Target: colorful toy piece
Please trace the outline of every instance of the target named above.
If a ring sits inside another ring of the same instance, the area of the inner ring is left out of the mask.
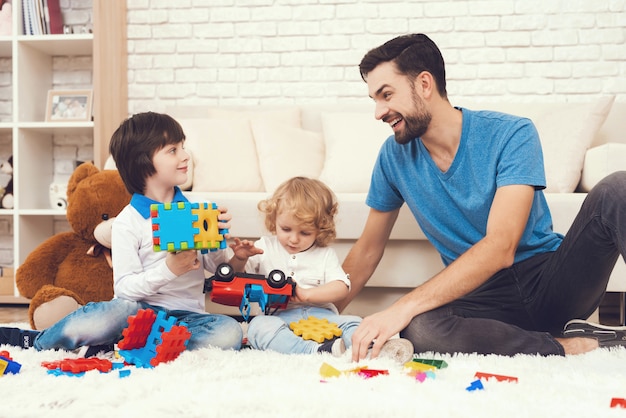
[[[123,332],[123,339],[118,343],[119,353],[129,363],[139,367],[148,368],[153,367],[162,362],[167,362],[175,359],[186,347],[191,334],[187,329],[186,324],[174,325],[176,319],[173,317],[165,318],[165,312],[161,311],[156,314],[151,310],[139,310],[137,315],[128,317],[129,326]]]
[[[285,309],[290,298],[295,292],[295,282],[280,270],[272,270],[267,277],[258,274],[236,273],[231,265],[227,263],[223,263],[218,266],[214,276],[205,280],[204,292],[211,292],[210,298],[212,302],[230,306],[239,306],[243,318],[247,321],[250,316],[250,304],[257,301],[261,309],[267,314],[273,309]]]
[[[14,361],[10,356],[9,351],[0,351],[0,376],[10,373],[11,374],[18,374],[21,368],[21,364]]]
[[[622,398],[612,398],[611,401],[610,407],[613,408],[619,407],[622,408],[626,408],[626,399]]]
[[[215,203],[205,202],[199,203],[181,202],[174,203],[152,204],[150,209],[153,231],[153,245],[154,251],[165,251],[173,252],[193,249],[199,250],[203,253],[224,249],[228,246],[223,236],[228,233],[228,229],[218,228],[218,218],[219,212]]]
[[[49,370],[49,373],[57,375],[64,374],[78,376],[82,376],[86,371],[97,370],[103,373],[109,373],[113,368],[112,361],[105,359],[92,358],[81,358],[69,359],[71,358],[49,362],[42,362],[41,365]]]
[[[431,365],[438,369],[446,368],[448,365],[444,360],[428,359],[419,358],[415,358],[411,361],[413,362],[422,363],[422,364]]]
[[[313,340],[319,343],[338,337],[342,335],[342,330],[338,328],[337,324],[331,323],[326,319],[321,319],[311,316],[306,319],[301,319],[297,322],[291,322],[289,326],[295,334],[306,340]]]
[[[470,386],[467,387],[466,390],[469,391],[483,390],[484,388],[484,387],[480,379],[474,380],[476,381],[471,382]]]
[[[387,375],[389,374],[387,370],[383,370],[369,369],[366,366],[344,371],[340,371],[327,363],[323,363],[319,371],[323,378],[338,377],[342,375],[356,374],[361,377],[368,378],[374,377],[380,375]]]
[[[476,373],[474,377],[478,379],[485,379],[494,378],[498,381],[502,381],[517,382],[519,378],[515,377],[508,376],[493,374],[480,372],[476,372]]]

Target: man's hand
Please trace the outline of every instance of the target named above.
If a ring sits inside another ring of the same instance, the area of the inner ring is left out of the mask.
[[[381,348],[389,339],[407,326],[412,318],[408,315],[404,314],[400,308],[394,305],[386,309],[364,318],[352,337],[352,360],[357,362],[366,357],[369,349],[371,346],[371,358],[376,358],[380,352]]]

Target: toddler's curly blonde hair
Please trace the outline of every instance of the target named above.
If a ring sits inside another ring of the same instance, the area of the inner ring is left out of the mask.
[[[260,201],[257,208],[265,215],[265,226],[270,233],[276,234],[276,218],[279,213],[289,213],[304,225],[315,228],[318,232],[315,243],[317,246],[324,247],[331,243],[336,238],[335,222],[338,206],[334,193],[322,182],[315,179],[303,177],[293,177],[280,185],[270,198]]]

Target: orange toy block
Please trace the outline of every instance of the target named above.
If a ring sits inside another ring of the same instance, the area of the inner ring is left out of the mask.
[[[478,379],[485,379],[494,378],[498,381],[502,381],[517,382],[519,378],[515,377],[508,376],[493,374],[480,372],[476,372],[476,373],[474,377]]]
[[[626,399],[622,398],[612,398],[610,406],[612,408],[620,407],[621,408],[626,408]]]
[[[319,343],[341,336],[342,332],[335,323],[331,323],[326,319],[319,319],[311,315],[308,319],[302,319],[297,322],[292,322],[289,326],[295,334],[306,340],[312,340]]]

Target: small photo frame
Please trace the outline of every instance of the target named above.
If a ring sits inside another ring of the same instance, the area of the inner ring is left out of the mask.
[[[49,90],[48,93],[46,113],[46,122],[71,121],[90,121],[92,116],[92,90]]]

